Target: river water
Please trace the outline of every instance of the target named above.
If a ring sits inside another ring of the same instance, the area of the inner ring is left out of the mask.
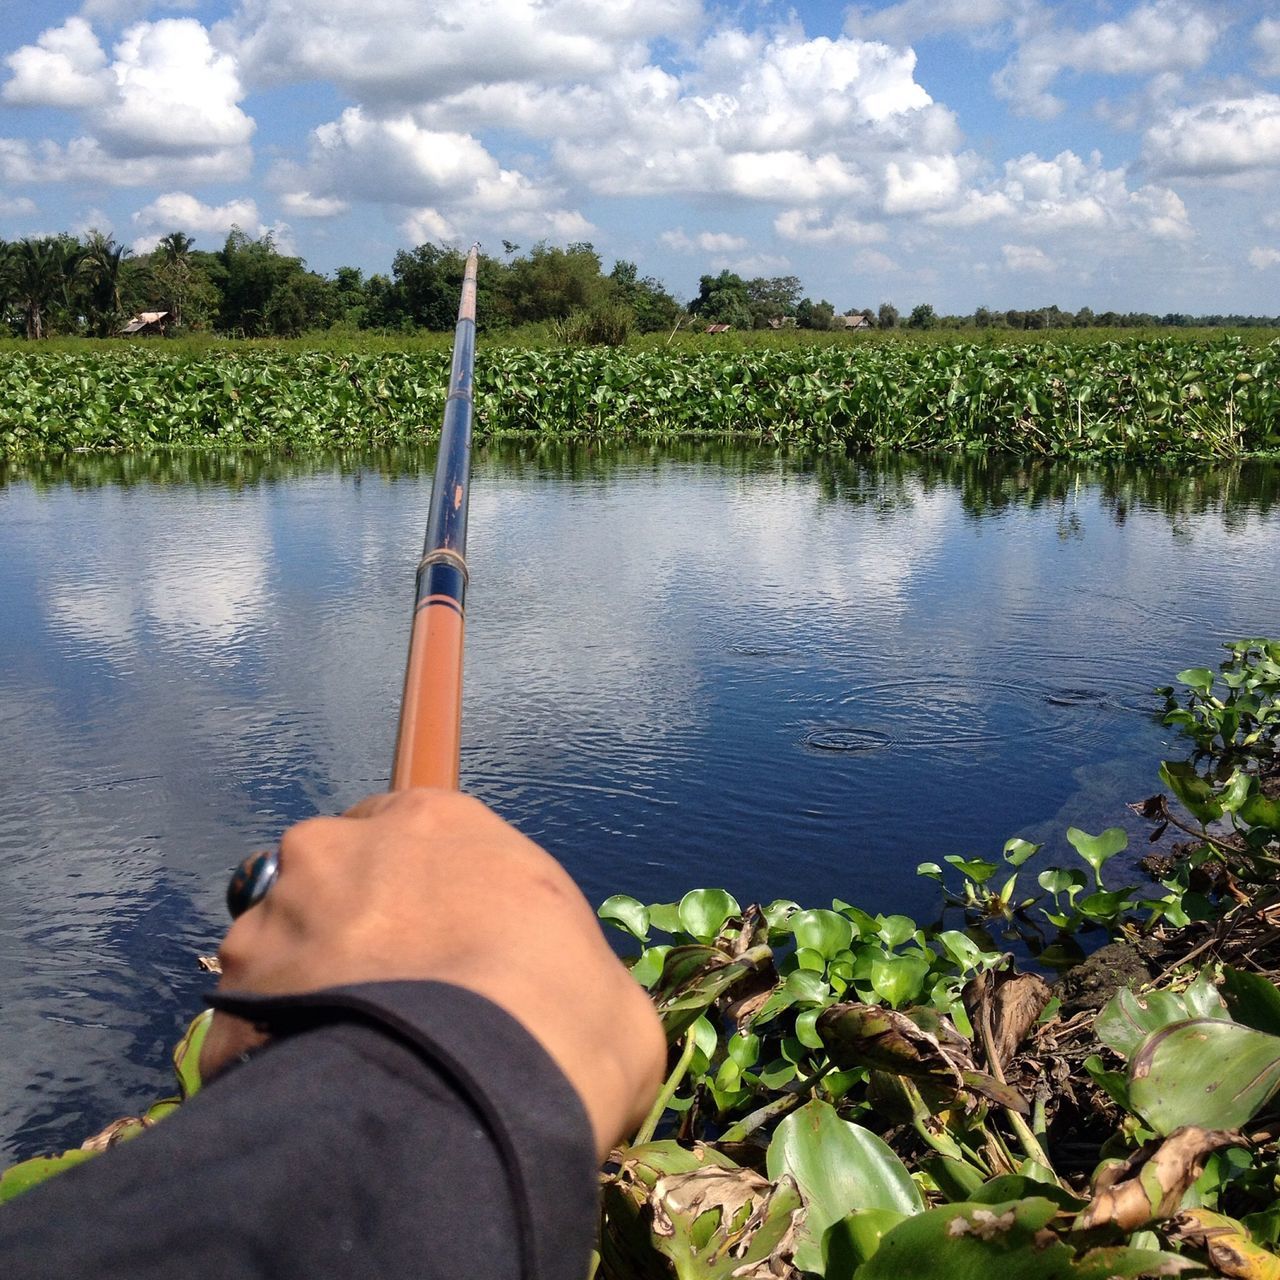
[[[1122,806],[1157,789],[1156,761],[1182,751],[1159,722],[1151,689],[1184,666],[1216,663],[1221,640],[1280,631],[1280,466],[1249,463],[1177,472],[960,459],[846,462],[711,445],[650,451],[480,450],[473,475],[463,783],[561,858],[593,902],[620,891],[658,902],[699,886],[726,886],[743,902],[783,896],[822,906],[838,895],[869,909],[936,915],[939,891],[913,868],[951,853],[993,856],[1012,834],[1048,842],[1045,856],[1067,861],[1066,826],[1144,828]],[[386,782],[432,463],[430,450],[293,460],[213,456],[77,460],[0,473],[0,1154],[9,1159],[61,1148],[170,1090],[166,1055],[208,984],[195,959],[216,949],[227,869],[296,818],[341,808]]]

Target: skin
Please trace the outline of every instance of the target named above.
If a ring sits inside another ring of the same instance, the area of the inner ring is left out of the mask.
[[[666,1063],[665,1038],[648,997],[608,948],[595,915],[571,879],[552,857],[474,798],[449,791],[416,789],[368,797],[339,817],[317,817],[292,826],[281,839],[279,879],[264,900],[233,923],[220,949],[221,990],[268,995],[292,994],[369,981],[426,979],[452,983],[482,995],[516,1018],[544,1047],[582,1098],[602,1160],[618,1141],[636,1129],[656,1094]],[[209,1079],[264,1042],[261,1032],[221,1011],[214,1018],[201,1055],[201,1072]]]

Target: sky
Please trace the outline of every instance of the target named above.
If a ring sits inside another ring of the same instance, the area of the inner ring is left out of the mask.
[[[605,264],[630,259],[687,302],[704,272],[799,276],[806,293],[845,309],[929,302],[942,312],[1039,307],[1278,314],[1280,304],[1280,0],[901,0],[897,4],[694,0],[57,0],[0,0],[0,239],[98,228],[142,253],[174,229],[215,250],[231,226],[265,235],[322,273],[347,265],[387,273],[396,250],[430,240],[504,253],[504,244],[593,242]]]

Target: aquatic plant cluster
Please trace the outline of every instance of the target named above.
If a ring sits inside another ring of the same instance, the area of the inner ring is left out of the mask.
[[[661,440],[689,437],[736,437],[824,450],[988,450],[1031,455],[1135,458],[1231,456],[1280,450],[1280,339],[1261,346],[1229,337],[1154,336],[1131,340],[1032,344],[876,342],[766,346],[605,348],[482,348],[477,357],[475,426],[478,439],[524,438]],[[164,447],[312,448],[415,441],[437,432],[448,375],[445,351],[350,352],[236,348],[196,355],[155,345],[54,351],[19,346],[0,353],[0,456]]]
[[[1143,861],[1147,885],[1106,883],[1128,840],[1123,829],[1066,832],[1078,865],[1030,871],[1042,847],[1014,837],[993,858],[951,856],[918,870],[945,885],[944,917],[925,926],[903,915],[872,915],[841,899],[816,909],[786,900],[744,907],[722,888],[699,889],[659,905],[615,895],[599,914],[630,937],[632,973],[652,994],[670,1043],[669,1075],[646,1121],[605,1167],[595,1280],[899,1280],[982,1280],[997,1272],[1035,1280],[1084,1280],[1177,1274],[1261,1280],[1280,1278],[1280,938],[1274,925],[1280,861],[1280,640],[1235,640],[1220,668],[1187,668],[1168,689],[1164,720],[1190,738],[1189,756],[1159,767],[1170,790],[1131,805],[1161,835],[1171,826],[1191,839]],[[154,1124],[200,1084],[192,1074],[203,1018],[174,1053],[181,1095],[111,1126],[79,1151],[15,1166],[0,1177],[0,1201]],[[1109,945],[1051,987],[1043,975],[1090,932]]]

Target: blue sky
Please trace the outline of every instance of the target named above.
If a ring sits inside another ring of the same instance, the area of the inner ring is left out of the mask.
[[[267,231],[322,272],[346,264],[387,272],[396,249],[430,239],[460,244],[592,240],[606,263],[629,257],[687,300],[704,271],[799,275],[807,292],[844,308],[929,301],[942,311],[1058,305],[1126,310],[1280,313],[1280,0],[1082,0],[903,0],[896,4],[689,0],[83,0],[0,0],[0,238],[97,227],[142,251],[175,228],[214,249],[234,223],[254,235]]]

